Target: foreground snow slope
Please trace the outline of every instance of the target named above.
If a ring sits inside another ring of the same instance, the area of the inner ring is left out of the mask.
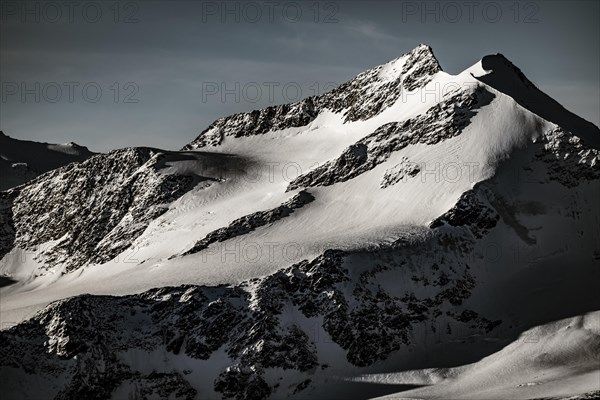
[[[403,384],[422,385],[423,387],[384,397],[380,399],[414,398],[419,399],[498,399],[505,398],[516,399],[547,398],[598,398],[600,394],[599,380],[600,348],[600,328],[598,311],[584,315],[565,319],[536,327],[525,332],[515,341],[498,352],[475,363],[460,367],[409,371],[393,374],[362,376],[359,380],[365,382],[375,382],[398,385]]]
[[[0,290],[2,322],[22,323],[0,334],[4,394],[15,397],[35,397],[38,389],[58,398],[150,396],[186,398],[349,397],[347,380],[357,376],[470,364],[506,346],[527,329],[600,310],[595,287],[599,277],[600,176],[598,128],[569,113],[539,91],[503,55],[488,56],[457,76],[442,72],[429,47],[421,45],[408,54],[366,72],[329,93],[300,102],[218,119],[180,153],[141,148],[120,150],[53,171],[24,186],[2,194],[1,273],[18,281]],[[476,398],[486,383],[467,366],[455,374],[465,385],[459,397]],[[360,399],[395,392],[400,388],[369,383],[350,394]],[[593,358],[574,357],[587,367],[573,373],[573,379],[588,382],[594,371]],[[426,392],[444,399],[458,390],[450,372],[439,392]],[[488,396],[508,390],[514,376],[508,374]],[[587,335],[573,336],[573,340],[597,341],[596,330]],[[469,336],[468,352],[457,343]],[[584,318],[597,321],[597,312]]]

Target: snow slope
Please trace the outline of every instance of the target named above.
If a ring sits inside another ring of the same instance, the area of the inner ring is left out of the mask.
[[[2,323],[22,323],[1,333],[2,372],[11,378],[1,384],[10,397],[34,397],[37,386],[60,398],[76,398],[93,393],[115,398],[152,393],[180,398],[294,398],[349,398],[347,381],[368,374],[392,374],[400,384],[424,384],[404,381],[408,371],[470,364],[483,357],[482,366],[504,377],[491,388],[473,366],[431,375],[430,398],[512,395],[517,376],[510,373],[518,358],[491,355],[531,328],[572,317],[588,326],[598,320],[595,284],[600,270],[598,128],[564,110],[536,88],[502,56],[489,56],[456,76],[444,73],[428,46],[420,46],[409,53],[366,72],[329,93],[295,103],[218,119],[179,153],[148,149],[126,149],[94,157],[80,165],[63,167],[2,195],[1,273],[18,281],[0,289]],[[577,394],[590,390],[596,360],[578,352],[571,358],[558,358],[547,371],[555,382],[561,367],[586,365],[572,373],[572,382],[587,382]],[[369,386],[351,393],[354,398],[368,398],[398,390]],[[597,331],[571,336],[572,346],[596,339]],[[548,386],[548,391],[522,391],[525,396],[568,393]],[[553,333],[548,339],[553,355],[560,350]],[[455,343],[469,338],[469,352]]]
[[[411,371],[391,375],[362,377],[362,381],[377,381],[389,384],[404,384],[423,385],[423,387],[384,397],[380,399],[412,398],[419,399],[498,399],[503,398],[520,399],[543,398],[597,398],[600,394],[599,382],[600,376],[600,331],[598,311],[561,320],[533,328],[523,333],[518,339],[501,350],[475,363],[460,367]]]

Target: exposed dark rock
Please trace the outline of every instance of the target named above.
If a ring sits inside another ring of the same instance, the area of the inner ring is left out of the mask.
[[[498,213],[481,194],[487,191],[474,189],[463,193],[455,205],[447,212],[430,223],[430,228],[436,228],[446,224],[457,227],[463,226],[469,229],[476,238],[481,238],[489,232],[497,224],[500,219],[500,215]]]
[[[204,238],[196,242],[192,248],[184,253],[184,255],[193,254],[205,249],[211,244],[218,242],[222,242],[229,239],[246,234],[260,227],[274,222],[290,215],[296,209],[300,208],[314,200],[314,198],[309,192],[301,191],[288,201],[273,209],[266,211],[261,211],[248,215],[244,216],[233,221],[227,227],[221,228],[211,232]]]
[[[345,121],[366,120],[378,114],[396,102],[404,91],[411,91],[423,86],[430,81],[433,75],[442,70],[429,46],[421,45],[390,63],[396,63],[403,59],[402,70],[390,78],[380,77],[384,66],[379,66],[362,73],[353,79],[328,92],[318,96],[312,96],[295,103],[273,106],[247,113],[236,114],[216,120],[192,142],[184,147],[183,150],[191,150],[207,146],[214,146],[220,144],[225,136],[236,137],[258,135],[288,128],[305,126],[315,119],[320,112],[326,109],[336,113],[343,112]]]
[[[432,145],[460,134],[476,113],[477,109],[490,103],[495,96],[482,87],[471,90],[463,90],[453,94],[443,101],[430,108],[427,112],[417,117],[401,122],[393,122],[382,125],[372,133],[344,151],[340,157],[320,166],[309,172],[298,177],[289,184],[288,191],[302,187],[326,186],[346,181],[374,168],[389,158],[392,153],[401,150],[409,145],[419,143]]]
[[[23,249],[35,250],[36,246],[55,240],[55,245],[38,250],[35,256],[49,268],[63,264],[68,272],[88,263],[102,263],[110,260],[130,246],[134,239],[141,235],[150,222],[165,212],[169,204],[188,191],[203,177],[163,174],[158,169],[165,154],[149,148],[129,148],[95,156],[81,163],[74,163],[47,173],[20,187],[0,195],[0,220],[4,221],[0,241],[0,254],[4,255],[15,245]]]
[[[393,185],[399,182],[404,181],[409,178],[415,177],[421,170],[421,167],[417,164],[410,162],[408,158],[404,157],[403,158],[400,163],[391,168],[387,170],[382,178],[380,185],[381,188],[385,188]]]
[[[28,321],[0,333],[0,366],[12,366],[37,375],[70,377],[55,398],[108,398],[122,383],[143,395],[154,393],[164,397],[170,394],[183,399],[192,398],[195,392],[186,379],[187,372],[156,368],[155,373],[145,376],[117,357],[120,352],[135,351],[151,352],[161,349],[174,354],[184,353],[193,359],[207,360],[217,351],[223,350],[232,363],[215,378],[214,389],[227,398],[244,399],[264,399],[274,390],[276,382],[270,382],[264,374],[266,368],[278,368],[297,371],[299,379],[295,391],[307,388],[308,372],[320,366],[314,332],[305,330],[292,315],[322,318],[322,328],[347,354],[348,361],[357,366],[367,366],[387,358],[392,353],[412,343],[411,334],[413,325],[442,316],[444,311],[456,316],[457,321],[481,330],[493,328],[494,324],[472,311],[459,308],[476,285],[465,262],[450,264],[443,261],[438,266],[439,284],[427,286],[437,288],[432,294],[420,298],[408,292],[402,299],[380,285],[382,274],[392,271],[402,273],[411,257],[419,257],[419,263],[432,264],[436,251],[423,251],[419,244],[411,248],[404,248],[405,258],[400,262],[372,253],[380,261],[367,267],[356,280],[343,264],[351,254],[331,249],[312,261],[305,260],[263,278],[256,278],[236,286],[207,287],[190,285],[153,289],[141,294],[120,297],[83,295],[53,303]],[[426,285],[418,281],[412,283],[414,290]]]
[[[233,398],[237,400],[261,400],[266,398],[271,394],[272,389],[256,371],[251,368],[247,368],[236,366],[232,366],[223,371],[215,382],[215,391],[222,393],[224,398]]]
[[[541,139],[536,143],[537,151],[534,159],[542,161],[547,165],[547,173],[550,180],[556,181],[567,187],[575,187],[581,183],[599,179],[600,177],[600,150],[588,147],[586,147],[580,138],[560,128],[556,128],[542,135]]]

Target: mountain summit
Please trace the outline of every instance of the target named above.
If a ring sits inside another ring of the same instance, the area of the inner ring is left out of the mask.
[[[441,68],[430,46],[420,45],[411,51],[385,64],[375,67],[360,74],[353,79],[328,92],[318,96],[311,96],[301,101],[233,115],[216,120],[192,142],[184,147],[183,150],[197,149],[209,145],[219,145],[226,136],[237,137],[262,134],[274,130],[306,126],[322,112],[343,113],[345,123],[369,119],[383,111],[397,101],[403,91],[412,92],[428,83]]]
[[[537,88],[514,64],[501,54],[484,56],[480,63],[482,68],[486,73],[476,77],[482,82],[511,97],[520,105],[544,119],[556,124],[571,132],[575,132],[590,146],[596,149],[600,149],[600,134],[598,127],[565,109],[560,104]]]
[[[487,56],[456,76],[442,71],[430,48],[422,45],[390,62],[369,70],[321,96],[218,119],[180,152],[143,148],[121,149],[58,168],[0,195],[0,235],[2,319],[16,324],[0,331],[0,391],[9,398],[215,398],[234,399],[371,398],[383,395],[411,398],[583,398],[597,396],[600,302],[597,297],[600,172],[599,129],[572,114],[540,91],[502,56]]]

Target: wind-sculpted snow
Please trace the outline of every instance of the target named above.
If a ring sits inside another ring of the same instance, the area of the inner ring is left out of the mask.
[[[479,108],[483,107],[491,102],[495,96],[483,87],[478,87],[473,90],[462,90],[448,96],[448,98],[432,107],[425,113],[414,118],[401,122],[393,122],[382,125],[372,133],[346,149],[339,158],[322,165],[307,173],[298,177],[289,184],[288,191],[302,187],[327,186],[337,183],[346,181],[372,169],[389,158],[392,153],[401,150],[407,146],[419,143],[431,145],[459,135],[468,124]]]
[[[487,334],[504,325],[504,321],[487,315],[468,301],[480,284],[479,271],[472,265],[474,248],[501,224],[500,213],[495,206],[499,201],[492,182],[487,180],[463,194],[453,207],[433,222],[426,236],[415,234],[374,250],[350,251],[329,250],[315,259],[302,261],[265,277],[248,280],[236,285],[206,286],[186,285],[153,289],[141,294],[120,297],[83,295],[51,304],[31,319],[0,333],[0,372],[9,372],[23,382],[33,376],[59,382],[54,392],[48,392],[46,397],[61,399],[108,398],[125,387],[141,395],[189,399],[203,395],[202,390],[238,400],[286,396],[308,389],[317,375],[332,368],[325,360],[324,348],[339,347],[349,363],[357,368],[373,365],[423,340],[414,333],[425,326],[435,335],[450,341],[456,335]],[[308,193],[302,192],[286,203],[290,212],[313,198]],[[135,360],[160,353],[160,362],[152,357],[152,372],[144,371]],[[200,387],[194,379],[199,374],[208,378],[213,387]],[[174,360],[184,356],[189,360],[184,367]],[[284,375],[289,385],[279,385]]]
[[[236,114],[216,120],[192,142],[184,147],[183,150],[191,150],[207,146],[215,146],[220,144],[225,136],[236,137],[258,135],[288,128],[306,126],[324,110],[329,110],[336,113],[343,113],[346,122],[370,119],[396,102],[404,91],[412,91],[427,84],[435,73],[441,71],[439,64],[429,46],[421,45],[410,52],[388,63],[363,72],[353,79],[322,95],[309,97],[296,103],[273,106],[247,113]]]
[[[150,222],[165,212],[169,204],[193,187],[198,179],[192,176],[160,174],[159,167],[165,154],[146,148],[129,148],[94,157],[80,164],[72,164],[38,177],[27,185],[2,194],[4,204],[1,210],[1,219],[6,221],[1,244],[2,256],[15,245],[23,249],[31,249],[51,241],[57,241],[52,245],[43,247],[36,256],[48,268],[63,264],[68,272],[88,263],[100,263],[108,261],[129,247],[134,239],[142,233]]]
[[[206,237],[196,242],[192,248],[184,253],[183,255],[193,254],[205,249],[210,245],[217,242],[221,242],[239,236],[243,235],[254,230],[259,227],[267,225],[290,215],[296,209],[300,208],[314,200],[314,197],[309,193],[305,191],[301,191],[288,201],[273,209],[266,211],[261,211],[239,218],[232,222],[226,227],[218,229],[209,233]]]

